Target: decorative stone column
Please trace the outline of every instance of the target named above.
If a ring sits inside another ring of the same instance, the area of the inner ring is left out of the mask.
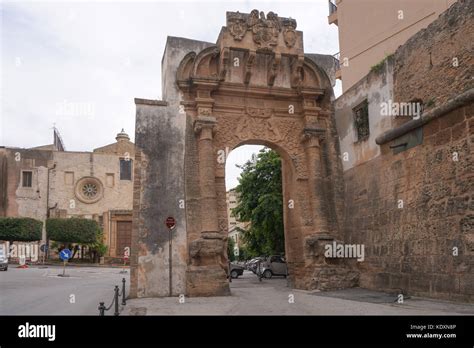
[[[215,127],[217,122],[215,118],[211,116],[198,116],[194,124],[194,130],[198,140],[199,176],[201,198],[200,199],[201,235],[198,239],[191,242],[189,246],[189,251],[191,264],[188,268],[187,275],[187,292],[189,296],[207,296],[230,295],[229,285],[226,278],[225,249],[226,249],[225,238],[219,231],[216,187],[215,172],[216,155],[213,149],[213,136]]]
[[[314,232],[319,234],[324,233],[328,233],[328,226],[327,215],[323,205],[325,204],[322,189],[322,174],[321,151],[321,143],[325,137],[325,130],[321,128],[311,127],[304,127],[303,141],[307,158],[309,179],[308,180],[310,199],[311,203],[314,227]]]
[[[218,237],[219,234],[217,208],[217,199],[215,183],[215,168],[216,156],[213,152],[213,133],[217,122],[215,118],[211,116],[199,116],[194,124],[194,130],[198,140],[199,170],[199,177],[201,197],[201,237],[211,239]]]
[[[338,259],[327,259],[324,254],[326,245],[334,242],[336,233],[329,231],[329,226],[327,212],[324,207],[326,203],[324,199],[323,190],[321,151],[321,145],[325,138],[325,129],[308,126],[304,128],[303,140],[307,157],[309,179],[308,181],[314,224],[314,229],[312,234],[305,237],[305,257],[304,278],[305,282],[301,287],[311,289],[330,290],[354,286],[357,282],[358,274],[350,270],[345,264],[344,260]],[[342,241],[335,241],[339,243]]]

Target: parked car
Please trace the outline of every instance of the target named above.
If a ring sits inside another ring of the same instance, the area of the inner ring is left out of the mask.
[[[262,263],[262,274],[264,278],[270,279],[274,275],[287,277],[288,272],[287,263],[283,257],[277,255],[273,255],[265,259]]]
[[[264,260],[264,257],[258,257],[251,259],[247,264],[247,269],[251,271],[255,274],[256,274],[257,270],[257,268],[260,262]]]
[[[235,279],[239,276],[243,274],[244,268],[243,266],[237,264],[231,263],[230,266],[230,274],[231,278]]]
[[[8,252],[4,244],[0,244],[0,269],[4,271],[7,271],[8,269]]]

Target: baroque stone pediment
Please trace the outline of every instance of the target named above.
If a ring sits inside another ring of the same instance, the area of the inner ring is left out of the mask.
[[[265,15],[263,11],[254,10],[249,14],[234,12],[227,12],[227,24],[219,38],[222,43],[221,47],[248,47],[251,43],[255,50],[262,52],[277,52],[287,54],[293,54],[297,55],[303,53],[303,45],[301,32],[296,31],[297,24],[295,19],[280,17],[275,13],[271,11]]]

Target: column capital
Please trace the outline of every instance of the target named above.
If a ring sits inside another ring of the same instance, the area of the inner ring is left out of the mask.
[[[217,124],[217,121],[215,117],[209,116],[199,116],[194,122],[194,131],[196,135],[200,135],[200,138],[203,139],[205,138],[212,139],[215,132],[215,128]]]
[[[326,130],[322,128],[309,127],[305,127],[303,131],[302,138],[302,142],[307,144],[307,146],[312,147],[319,147],[321,142],[326,138]]]

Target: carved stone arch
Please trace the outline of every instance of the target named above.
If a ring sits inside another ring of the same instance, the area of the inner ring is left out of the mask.
[[[219,49],[215,46],[211,46],[201,51],[197,56],[195,60],[192,77],[195,78],[203,77],[204,78],[218,78],[218,68],[219,64],[218,60],[219,56]]]
[[[308,70],[310,70],[313,75],[317,80],[317,86],[314,86],[325,90],[328,88],[332,88],[331,82],[325,71],[312,60],[310,58],[306,57],[305,56],[304,63],[304,68]]]
[[[190,79],[193,72],[194,67],[194,63],[196,59],[196,53],[194,52],[190,52],[184,57],[180,63],[178,68],[176,77],[178,82],[184,82],[189,80]]]
[[[136,245],[140,275],[134,274],[134,281],[143,295],[184,294],[191,296],[229,295],[227,247],[227,218],[225,175],[225,160],[230,149],[246,144],[264,145],[277,150],[282,160],[282,181],[285,240],[285,252],[288,264],[288,278],[291,286],[302,289],[330,288],[339,286],[341,272],[336,263],[328,262],[324,256],[324,245],[333,241],[339,234],[337,225],[329,227],[330,215],[334,208],[334,197],[327,193],[342,173],[327,165],[340,160],[335,151],[332,106],[327,101],[333,96],[328,76],[304,54],[302,32],[296,30],[296,21],[289,18],[281,18],[271,12],[267,16],[254,10],[251,14],[227,13],[227,27],[223,28],[215,45],[176,38],[169,41],[170,48],[165,50],[166,57],[164,71],[171,74],[164,78],[167,88],[173,82],[178,86],[182,108],[177,112],[175,104],[150,102],[137,109],[137,143],[143,146],[143,162],[136,166],[136,177],[146,188],[137,191],[142,209],[137,210],[136,238],[143,250]],[[173,274],[165,275],[163,271],[169,259],[167,255],[168,245],[163,244],[168,237],[158,227],[168,216],[178,215],[178,223],[173,235]],[[176,197],[183,197],[185,209],[176,208]],[[149,277],[148,263],[158,264]],[[175,58],[182,57],[176,72]],[[236,66],[231,59],[243,57]],[[156,185],[156,172],[159,172],[160,185]],[[178,189],[174,191],[166,188],[167,183]],[[177,81],[170,81],[169,76],[174,76]]]

